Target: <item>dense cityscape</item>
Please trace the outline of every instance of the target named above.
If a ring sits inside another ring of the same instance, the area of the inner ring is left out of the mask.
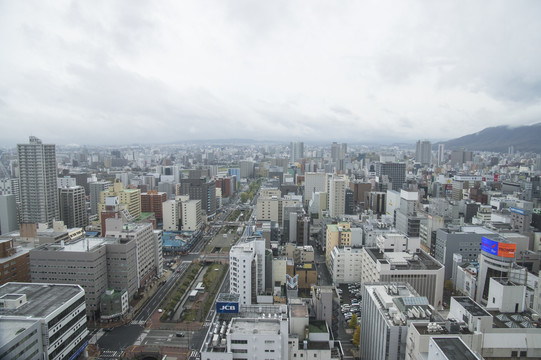
[[[541,235],[541,155],[516,151],[512,145],[505,154],[454,149],[425,140],[393,146],[359,145],[334,142],[323,144],[297,142],[108,146],[60,146],[30,135],[28,142],[2,152],[0,166],[0,359],[120,359],[296,359],[472,359],[539,358],[541,354],[541,304],[539,278]]]
[[[309,360],[470,360],[541,359],[541,28],[539,0],[445,1],[407,0],[284,0],[262,1],[94,0],[0,1],[0,360]]]

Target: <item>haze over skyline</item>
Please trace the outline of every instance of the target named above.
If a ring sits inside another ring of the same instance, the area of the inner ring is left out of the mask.
[[[270,2],[228,1],[181,2],[165,1],[98,1],[12,2],[0,0],[0,39],[3,54],[0,58],[0,146],[26,143],[32,134],[47,143],[68,144],[125,144],[237,138],[258,140],[380,142],[451,139],[498,125],[524,126],[541,121],[541,3],[536,1],[448,2],[392,1],[276,1]]]

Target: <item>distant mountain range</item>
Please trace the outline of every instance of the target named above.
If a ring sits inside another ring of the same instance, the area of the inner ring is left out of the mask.
[[[537,123],[529,126],[512,127],[506,126],[489,127],[479,132],[444,142],[440,142],[434,146],[436,150],[439,143],[445,144],[445,150],[456,150],[462,148],[473,151],[489,151],[507,153],[510,146],[514,146],[514,151],[541,153],[541,123]]]

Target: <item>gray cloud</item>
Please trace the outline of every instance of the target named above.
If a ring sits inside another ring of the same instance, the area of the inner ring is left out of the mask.
[[[520,125],[538,121],[541,114],[541,24],[538,20],[541,3],[534,1],[494,1],[488,6],[481,2],[438,2],[406,1],[397,3],[344,1],[339,3],[320,0],[308,3],[283,1],[258,3],[247,1],[220,2],[130,1],[80,1],[46,3],[37,1],[0,2],[0,41],[3,45],[3,55],[0,59],[0,144],[10,145],[27,140],[29,129],[46,141],[60,143],[111,143],[158,142],[176,140],[231,138],[330,140],[414,140],[419,137],[452,138],[499,124]],[[429,122],[431,134],[425,131]]]

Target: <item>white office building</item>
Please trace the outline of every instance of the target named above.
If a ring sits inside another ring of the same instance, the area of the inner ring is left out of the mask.
[[[332,278],[333,284],[337,286],[338,284],[359,282],[361,278],[362,265],[361,261],[362,257],[362,248],[342,247],[334,247],[330,255],[330,273]]]
[[[414,289],[407,283],[375,283],[362,286],[363,300],[360,343],[360,354],[362,360],[403,360],[406,355],[407,335],[408,327],[412,322],[427,321],[434,319],[443,320],[434,308],[430,306],[426,297],[420,297]]]
[[[240,304],[256,304],[257,295],[265,293],[265,238],[249,238],[231,248],[229,257],[230,259],[230,292],[240,295]]]
[[[182,220],[182,231],[195,231],[200,228],[202,223],[202,219],[201,200],[189,200],[182,202],[182,210],[181,214]]]

